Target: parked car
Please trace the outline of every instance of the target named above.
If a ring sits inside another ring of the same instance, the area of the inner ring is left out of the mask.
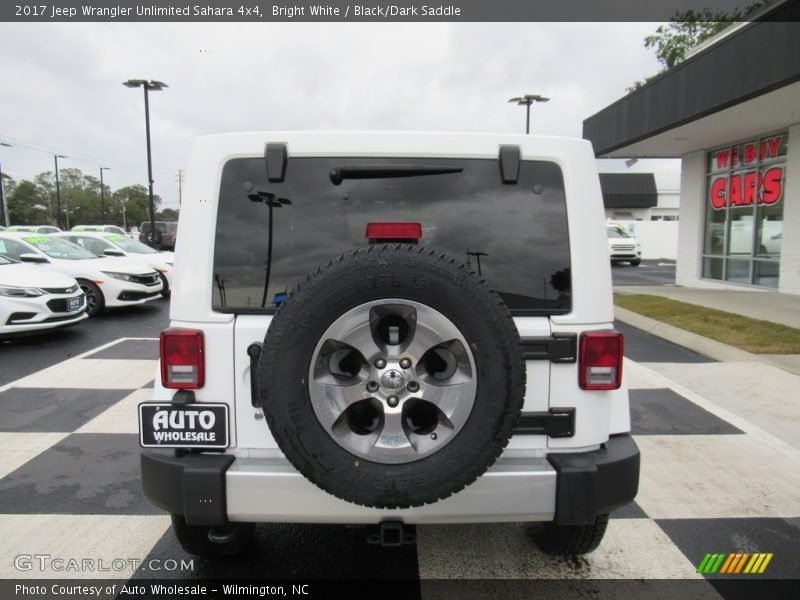
[[[174,252],[160,252],[136,240],[132,240],[127,236],[114,233],[72,232],[55,233],[53,237],[63,238],[70,241],[100,257],[127,257],[154,268],[159,272],[163,285],[162,296],[168,296],[171,287],[172,275],[172,270],[174,263]]]
[[[126,235],[125,230],[118,226],[112,225],[79,225],[72,227],[71,232],[88,232],[111,233],[122,235]]]
[[[75,279],[47,268],[24,264],[14,261],[0,253],[0,338],[6,338],[49,331],[53,329],[69,327],[79,323],[89,317],[85,311],[85,296]]]
[[[638,266],[641,262],[641,248],[639,243],[636,238],[630,235],[623,228],[612,225],[607,225],[608,247],[609,254],[612,264],[617,264],[623,262],[629,262],[631,266]]]
[[[188,552],[214,558],[242,552],[257,522],[377,524],[379,544],[399,546],[413,536],[409,524],[529,522],[532,540],[548,554],[575,555],[593,551],[603,538],[611,511],[634,500],[638,487],[639,451],[630,434],[628,393],[621,380],[623,336],[613,329],[612,281],[603,226],[603,204],[593,150],[587,141],[531,135],[414,133],[276,133],[212,135],[197,140],[188,165],[187,191],[192,198],[217,191],[212,203],[185,202],[179,218],[184,235],[178,245],[169,327],[160,336],[160,373],[152,400],[138,406],[143,494],[170,515],[177,540]]]
[[[174,250],[177,238],[177,232],[178,222],[168,222],[154,221],[155,230],[151,231],[150,225],[150,221],[145,221],[140,224],[139,241],[145,243],[158,250]]]
[[[5,231],[17,233],[29,233],[46,234],[57,233],[61,231],[59,228],[45,225],[35,226],[28,226],[26,225],[22,226],[18,225],[8,227]]]
[[[86,310],[89,316],[94,316],[105,308],[109,308],[141,304],[159,297],[163,288],[159,272],[140,263],[118,258],[100,258],[69,241],[51,236],[24,234],[10,234],[4,231],[0,236],[0,253],[16,260],[50,266],[53,270],[75,278],[86,296]]]

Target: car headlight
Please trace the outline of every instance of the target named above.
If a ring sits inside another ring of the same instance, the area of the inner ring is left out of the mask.
[[[109,272],[103,271],[104,274],[112,278],[129,282],[137,283],[137,280],[134,276],[122,273],[116,272]]]
[[[41,289],[33,287],[0,286],[0,296],[15,298],[38,297],[48,293]]]

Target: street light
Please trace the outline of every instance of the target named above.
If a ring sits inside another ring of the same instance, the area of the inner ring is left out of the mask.
[[[532,95],[528,94],[521,97],[516,97],[512,98],[507,102],[512,102],[526,106],[526,134],[530,134],[530,108],[533,102],[547,102],[551,99],[538,95]]]
[[[160,91],[167,87],[165,83],[153,80],[149,81],[141,79],[132,79],[122,83],[127,87],[132,88],[143,87],[144,93],[146,124],[147,155],[148,167],[150,228],[147,238],[151,243],[155,239],[156,233],[154,221],[155,212],[154,208],[153,185],[151,150],[148,94],[150,90],[155,91]]]
[[[479,251],[471,251],[467,250],[466,253],[468,256],[473,256],[476,258],[477,262],[478,275],[482,277],[481,262],[481,256],[489,256],[489,254],[485,252]]]
[[[103,170],[111,170],[111,168],[101,166],[100,169],[101,196],[101,225],[105,225],[105,208],[104,189]]]
[[[5,226],[9,226],[10,224],[8,213],[6,209],[3,176],[1,163],[0,165],[0,218],[5,225]],[[0,147],[12,147],[11,145],[0,141]]]
[[[63,224],[62,218],[62,214],[60,194],[59,173],[58,164],[58,158],[69,158],[59,154],[54,154],[55,170],[56,191],[57,207],[57,223],[59,228],[61,228]]]

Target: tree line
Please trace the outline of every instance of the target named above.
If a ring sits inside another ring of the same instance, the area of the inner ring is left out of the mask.
[[[54,225],[64,229],[81,224],[113,224],[129,229],[149,219],[149,196],[147,187],[139,184],[123,187],[113,191],[107,184],[103,186],[104,203],[102,199],[100,180],[75,168],[59,169],[59,184],[61,207],[61,215],[57,211],[56,183],[53,171],[42,172],[31,179],[24,179],[18,182],[4,175],[5,195],[10,225]],[[178,211],[168,208],[161,210],[162,201],[159,195],[154,195],[154,205],[156,209],[155,220],[166,221],[177,221]],[[105,216],[103,220],[103,203]]]

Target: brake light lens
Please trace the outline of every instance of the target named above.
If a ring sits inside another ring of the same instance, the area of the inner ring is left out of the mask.
[[[579,386],[585,390],[615,390],[621,386],[623,354],[623,335],[616,331],[595,331],[583,333],[580,338],[579,369]]]
[[[204,340],[202,331],[183,329],[168,329],[161,332],[160,341],[161,375],[163,387],[171,389],[197,389],[204,386]]]
[[[366,232],[366,236],[368,240],[406,239],[419,240],[422,236],[422,228],[420,223],[374,222],[367,224]]]

